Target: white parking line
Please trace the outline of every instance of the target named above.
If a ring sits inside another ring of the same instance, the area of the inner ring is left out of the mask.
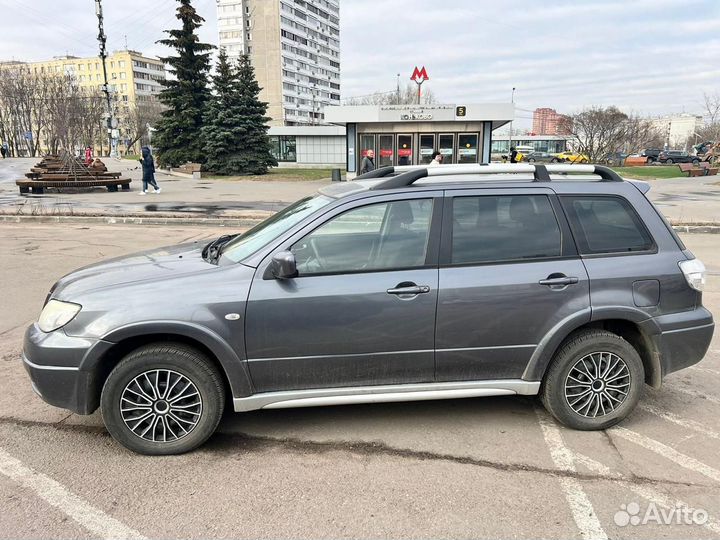
[[[145,539],[140,533],[126,526],[116,519],[108,515],[101,510],[94,507],[84,500],[67,490],[63,485],[49,477],[30,468],[0,448],[0,473],[21,485],[32,490],[41,498],[51,505],[57,508],[95,535],[105,539]]]
[[[681,453],[670,447],[660,442],[642,435],[633,431],[620,427],[614,427],[607,430],[608,432],[621,437],[643,447],[664,457],[687,469],[694,471],[714,480],[720,483],[720,471],[703,463],[696,459]]]
[[[652,405],[643,403],[638,405],[638,408],[648,412],[668,421],[697,432],[712,438],[720,440],[720,434],[707,428],[704,424],[691,420],[685,419],[673,413],[667,411],[663,411]]]
[[[618,482],[621,483],[639,496],[667,510],[671,510],[680,507],[686,509],[688,513],[693,513],[695,509],[683,501],[679,500],[674,500],[659,491],[648,486],[629,483],[619,478]],[[574,456],[577,462],[583,464],[591,471],[608,476],[615,476],[618,474],[605,465],[590,458],[584,455],[576,453]],[[708,520],[701,525],[720,535],[720,522],[713,517],[708,515]]]
[[[583,539],[607,539],[608,537],[598,519],[591,502],[577,479],[570,477],[560,477],[560,483],[576,524]],[[565,446],[557,425],[548,420],[541,411],[536,409],[537,414],[546,444],[550,452],[551,457],[556,467],[561,470],[575,472],[575,467],[572,452]]]
[[[720,405],[720,399],[714,396],[705,394],[697,391],[676,386],[668,386],[668,388],[671,392],[676,391],[696,398],[705,400],[712,403]]]
[[[720,375],[720,371],[704,367],[692,366],[689,369],[693,371],[714,375]]]

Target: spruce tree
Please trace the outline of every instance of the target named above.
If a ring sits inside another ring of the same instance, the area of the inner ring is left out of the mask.
[[[189,161],[202,163],[204,160],[202,135],[201,131],[206,105],[209,95],[207,80],[210,67],[210,51],[214,46],[199,42],[196,31],[205,20],[197,14],[190,0],[178,0],[180,4],[177,9],[176,17],[182,22],[181,29],[165,30],[169,37],[158,42],[175,50],[178,55],[162,58],[175,78],[161,82],[165,88],[159,94],[160,101],[167,106],[156,126],[157,130],[153,138],[160,162],[167,166],[176,166]]]
[[[213,79],[214,94],[206,116],[203,132],[207,160],[204,169],[218,174],[229,175],[265,174],[270,166],[276,166],[277,162],[270,152],[271,147],[267,134],[269,117],[265,116],[268,104],[259,100],[260,87],[255,78],[254,70],[248,55],[241,56],[237,65],[233,65],[228,61],[225,51],[221,50],[218,60],[217,73]]]

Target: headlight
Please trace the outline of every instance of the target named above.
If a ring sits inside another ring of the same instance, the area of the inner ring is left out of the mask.
[[[51,299],[44,307],[40,315],[38,322],[39,329],[45,332],[51,332],[63,327],[71,321],[77,314],[81,310],[81,306],[77,304]]]

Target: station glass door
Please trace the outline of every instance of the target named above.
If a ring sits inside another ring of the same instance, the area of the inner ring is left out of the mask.
[[[379,151],[376,156],[376,162],[379,167],[392,166],[394,163],[394,136],[391,134],[383,134],[379,135],[378,134],[379,144],[378,143]]]
[[[420,134],[419,137],[420,144],[419,145],[420,152],[419,153],[419,160],[420,164],[429,164],[432,158],[432,154],[435,150],[435,134]]]
[[[414,165],[413,156],[413,136],[410,134],[397,134],[397,164],[401,166],[404,165]]]

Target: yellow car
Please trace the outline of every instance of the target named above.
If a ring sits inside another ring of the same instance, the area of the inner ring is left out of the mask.
[[[564,162],[569,163],[589,163],[589,158],[587,155],[568,151],[554,154],[558,159]]]

